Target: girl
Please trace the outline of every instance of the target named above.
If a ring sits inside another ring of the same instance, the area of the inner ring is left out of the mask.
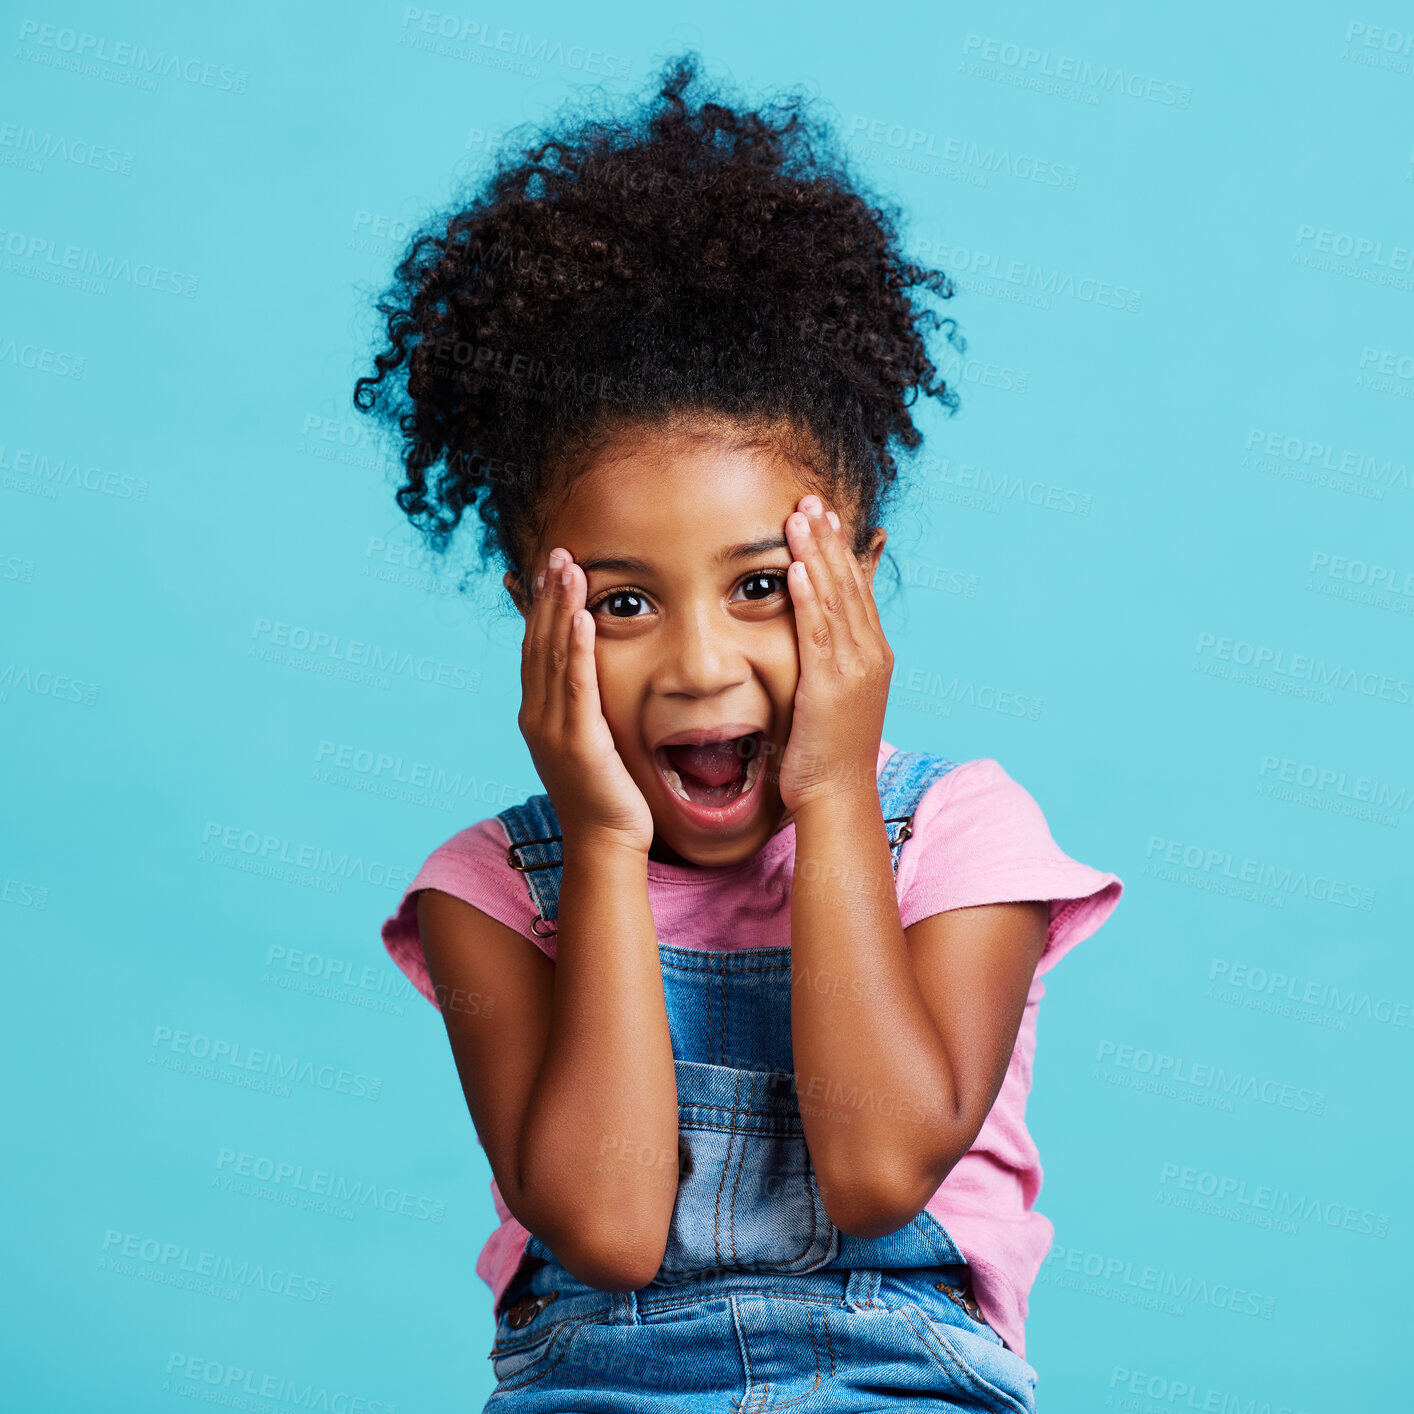
[[[1032,798],[995,763],[899,750],[881,739],[893,660],[872,595],[895,445],[920,444],[908,407],[920,392],[953,405],[924,347],[927,328],[953,329],[914,297],[952,293],[945,277],[905,261],[891,218],[864,199],[799,99],[754,112],[685,96],[699,81],[693,55],[670,64],[657,97],[634,121],[583,120],[505,158],[475,202],[414,242],[383,305],[389,340],[356,399],[396,421],[404,443],[403,510],[441,547],[471,506],[525,623],[518,722],[546,792],[460,832],[431,855],[382,933],[390,955],[441,1012],[502,1219],[476,1267],[495,1293],[492,1408],[519,1411],[1034,1409],[1035,1372],[1024,1360],[1023,1315],[1052,1227],[1032,1208],[1042,1173],[1024,1122],[1043,973],[1110,915],[1122,884],[1065,856]]]

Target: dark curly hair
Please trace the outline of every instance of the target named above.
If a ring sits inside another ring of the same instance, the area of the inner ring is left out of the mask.
[[[628,120],[591,114],[539,131],[532,145],[502,150],[479,194],[415,234],[378,309],[387,339],[354,392],[356,408],[381,416],[400,438],[403,470],[397,503],[434,549],[443,551],[469,506],[480,513],[483,557],[499,556],[519,578],[552,493],[625,428],[697,419],[735,432],[736,445],[771,445],[796,459],[841,504],[853,506],[862,549],[897,473],[892,444],[915,450],[922,440],[909,411],[921,390],[952,412],[958,400],[929,359],[924,331],[939,328],[961,349],[954,321],[919,303],[918,291],[946,300],[954,292],[947,276],[904,259],[893,212],[861,192],[827,124],[812,117],[807,98],[787,95],[755,111],[701,96],[698,55],[689,52],[664,66],[656,95]]]

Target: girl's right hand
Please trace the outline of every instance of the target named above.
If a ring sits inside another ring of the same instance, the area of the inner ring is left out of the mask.
[[[536,583],[526,621],[521,668],[522,702],[518,723],[540,778],[558,815],[564,840],[590,840],[623,846],[647,856],[654,837],[654,819],[643,795],[621,760],[602,710],[598,689],[593,615],[585,609],[587,580],[568,552],[557,547]]]

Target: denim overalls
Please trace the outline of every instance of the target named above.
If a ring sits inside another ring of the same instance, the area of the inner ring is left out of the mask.
[[[722,952],[677,948],[660,941],[660,960],[674,1056],[680,1127],[677,1171],[631,1159],[640,1181],[678,1183],[664,1262],[650,1285],[630,1293],[607,1293],[578,1282],[535,1236],[501,1301],[491,1358],[498,1383],[486,1409],[541,1414],[712,1411],[751,1414],[784,1409],[810,1414],[889,1409],[982,1409],[1034,1414],[1035,1372],[984,1323],[971,1294],[966,1263],[944,1228],[926,1209],[896,1232],[871,1240],[842,1234],[825,1213],[796,1102],[790,1032],[791,954],[789,947]],[[558,913],[560,828],[547,795],[499,814],[511,841],[510,862],[523,871],[540,914],[534,930],[548,934]],[[957,764],[936,756],[901,751],[888,758],[877,781],[895,874],[914,810],[925,789]]]

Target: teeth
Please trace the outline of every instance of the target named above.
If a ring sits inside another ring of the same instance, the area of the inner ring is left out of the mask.
[[[680,775],[673,767],[664,765],[661,773],[671,789],[683,799],[691,802],[691,798],[683,787]],[[762,762],[761,756],[755,756],[747,763],[742,788],[738,795],[743,795],[749,791],[759,775]]]

